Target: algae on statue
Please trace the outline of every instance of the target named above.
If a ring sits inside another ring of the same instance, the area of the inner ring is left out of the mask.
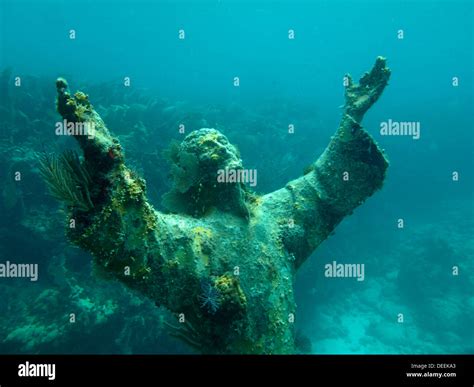
[[[388,164],[377,144],[360,124],[364,114],[380,96],[387,84],[390,74],[384,58],[378,57],[372,70],[362,77],[358,85],[347,76],[346,105],[340,125],[323,154],[303,176],[287,183],[285,187],[262,196],[256,196],[242,182],[218,183],[216,171],[229,169],[242,170],[243,166],[237,149],[217,130],[204,128],[190,133],[170,154],[174,187],[163,199],[170,213],[157,212],[147,200],[145,181],[127,167],[120,144],[110,133],[85,94],[79,92],[71,97],[66,80],[60,78],[57,82],[58,97],[57,108],[62,117],[70,122],[94,124],[95,137],[75,136],[84,154],[83,164],[90,180],[89,196],[93,206],[86,208],[68,202],[70,220],[74,218],[74,226],[66,229],[71,242],[92,253],[95,267],[176,314],[176,323],[170,323],[171,333],[203,353],[296,353],[294,319],[296,312],[293,285],[296,271],[320,243],[328,237],[340,221],[382,186]]]

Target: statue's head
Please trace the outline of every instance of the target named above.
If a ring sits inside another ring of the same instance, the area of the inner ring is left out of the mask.
[[[167,152],[171,163],[171,174],[173,181],[173,189],[163,197],[163,203],[170,211],[190,214],[194,216],[201,216],[213,208],[219,208],[223,210],[234,210],[239,213],[246,212],[245,206],[246,188],[242,183],[231,183],[219,181],[218,177],[219,171],[230,170],[238,170],[243,168],[239,152],[236,147],[229,142],[226,136],[214,129],[204,128],[192,132],[180,143],[174,143]]]

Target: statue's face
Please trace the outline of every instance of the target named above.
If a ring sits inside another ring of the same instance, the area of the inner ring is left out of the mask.
[[[243,168],[239,153],[236,147],[232,145],[224,135],[215,129],[204,128],[190,133],[179,145],[175,145],[170,148],[169,157],[172,163],[171,168],[171,174],[173,178],[173,188],[163,196],[163,204],[168,210],[178,213],[186,213],[195,216],[204,215],[209,209],[216,208],[225,211],[232,211],[240,216],[249,216],[245,201],[245,188],[243,182],[225,182],[217,178],[226,170],[238,170]]]
[[[192,187],[199,185],[203,187],[214,187],[217,183],[217,174],[220,169],[242,169],[242,162],[237,148],[231,144],[223,134],[214,129],[203,128],[189,134],[180,145],[175,156],[175,163],[172,167],[171,171],[174,181],[176,189],[183,193],[187,191]]]

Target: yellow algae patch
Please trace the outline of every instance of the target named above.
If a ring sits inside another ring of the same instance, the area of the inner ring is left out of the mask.
[[[217,132],[212,132],[202,136],[199,140],[199,144],[201,144],[201,145],[208,142],[217,142],[219,138],[219,136]]]
[[[223,303],[231,304],[239,308],[244,308],[247,303],[246,297],[239,284],[237,279],[233,276],[228,273],[226,273],[221,276],[217,278],[215,282],[215,286],[219,291],[222,297]]]
[[[193,250],[195,254],[201,261],[206,267],[209,263],[209,256],[208,254],[211,250],[209,245],[212,238],[212,232],[210,229],[200,226],[199,226],[192,229],[193,239]]]

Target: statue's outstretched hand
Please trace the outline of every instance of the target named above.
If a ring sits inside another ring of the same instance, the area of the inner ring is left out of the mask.
[[[346,73],[345,83],[346,87],[345,96],[346,101],[345,108],[345,113],[351,116],[356,122],[360,123],[366,111],[378,100],[388,82],[391,73],[389,68],[386,65],[386,59],[379,56],[370,72],[366,72],[361,78],[358,84],[354,84],[350,75]]]

